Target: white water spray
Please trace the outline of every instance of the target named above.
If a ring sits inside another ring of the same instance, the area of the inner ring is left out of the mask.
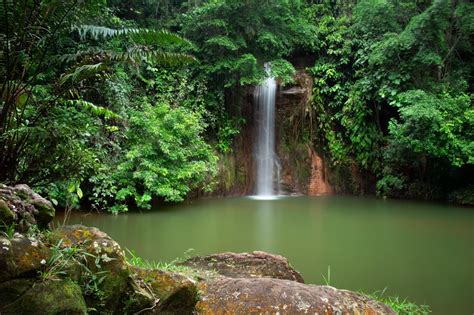
[[[277,86],[276,80],[270,74],[270,68],[269,64],[265,64],[265,70],[268,77],[262,85],[256,87],[255,94],[255,103],[257,106],[257,120],[258,136],[256,144],[256,160],[257,164],[256,177],[256,194],[260,197],[271,197],[278,193],[275,189],[275,181],[279,179],[274,177],[278,172],[278,168],[275,150],[275,105]]]

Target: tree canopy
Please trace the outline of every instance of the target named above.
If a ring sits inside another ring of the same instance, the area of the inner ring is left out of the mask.
[[[204,0],[90,1],[20,0],[2,2],[0,8],[0,182],[11,183],[28,182],[61,204],[85,202],[94,207],[118,212],[127,210],[127,204],[149,209],[153,197],[180,202],[192,191],[210,189],[216,180],[218,155],[230,154],[234,137],[239,134],[243,120],[239,111],[244,88],[260,83],[265,76],[263,64],[270,61],[273,75],[283,84],[292,84],[297,59],[311,60],[303,69],[313,77],[312,97],[296,133],[303,141],[322,150],[334,169],[350,169],[353,165],[374,177],[378,194],[387,196],[442,199],[465,202],[473,192],[474,136],[473,81],[474,5],[468,0],[373,0],[351,1],[315,0]]]

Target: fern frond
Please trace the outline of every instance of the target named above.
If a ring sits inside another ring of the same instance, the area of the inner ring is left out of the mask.
[[[174,53],[159,51],[150,51],[137,47],[126,50],[126,52],[117,52],[113,51],[108,54],[112,61],[116,61],[132,63],[139,63],[143,61],[147,61],[154,64],[177,65],[187,63],[195,61],[194,57],[190,55],[179,53]]]
[[[63,103],[68,106],[72,106],[81,108],[88,111],[93,114],[97,116],[102,116],[106,119],[121,119],[121,116],[110,110],[104,107],[98,106],[90,102],[83,100],[63,100]]]
[[[145,45],[157,45],[161,46],[172,45],[188,46],[192,46],[192,43],[186,39],[178,35],[165,30],[158,30],[142,29],[140,32],[132,34],[132,39],[137,43]]]
[[[83,41],[88,36],[96,40],[104,39],[126,35],[131,35],[131,37],[135,42],[148,45],[168,45],[172,44],[177,45],[192,45],[189,41],[178,35],[165,30],[158,30],[138,28],[130,28],[114,29],[102,26],[90,25],[83,25],[75,27]]]
[[[83,65],[73,69],[69,72],[61,76],[59,83],[61,86],[69,82],[73,83],[81,81],[90,77],[104,70],[105,70],[106,66],[101,62],[96,64],[89,64]]]
[[[83,50],[79,50],[74,53],[68,54],[64,54],[58,57],[59,61],[67,63],[76,62],[79,60],[84,57],[91,56],[95,56],[100,55],[103,51],[102,49],[96,48],[88,48],[90,49]]]

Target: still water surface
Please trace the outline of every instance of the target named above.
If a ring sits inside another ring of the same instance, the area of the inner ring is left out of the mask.
[[[226,251],[245,252],[260,250],[282,255],[288,258],[293,266],[301,272],[307,283],[323,284],[329,265],[331,272],[331,285],[341,288],[371,292],[387,288],[387,293],[409,299],[417,303],[430,305],[434,314],[474,314],[474,209],[435,204],[351,197],[331,196],[327,197],[291,197],[274,200],[254,200],[247,198],[234,198],[214,200],[201,200],[140,214],[134,213],[117,216],[110,216],[93,214],[72,216],[69,223],[82,223],[103,230],[125,247],[133,250],[144,259],[170,261],[181,256],[190,248],[194,249],[191,255],[200,255]]]

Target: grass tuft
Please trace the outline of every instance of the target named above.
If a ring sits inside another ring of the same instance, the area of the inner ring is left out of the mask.
[[[212,277],[217,275],[217,272],[213,271],[203,271],[197,270],[187,266],[179,265],[179,263],[189,258],[189,253],[192,249],[187,250],[184,254],[184,258],[177,258],[170,262],[159,262],[146,260],[139,256],[133,251],[126,249],[126,259],[129,264],[133,266],[142,268],[147,269],[157,269],[173,273],[178,273],[193,279],[196,280]]]
[[[397,314],[402,315],[423,315],[430,314],[431,310],[429,306],[425,305],[419,305],[409,301],[405,298],[403,299],[397,296],[393,297],[385,296],[386,287],[385,289],[369,294],[361,292],[362,294],[366,295],[391,307]]]

